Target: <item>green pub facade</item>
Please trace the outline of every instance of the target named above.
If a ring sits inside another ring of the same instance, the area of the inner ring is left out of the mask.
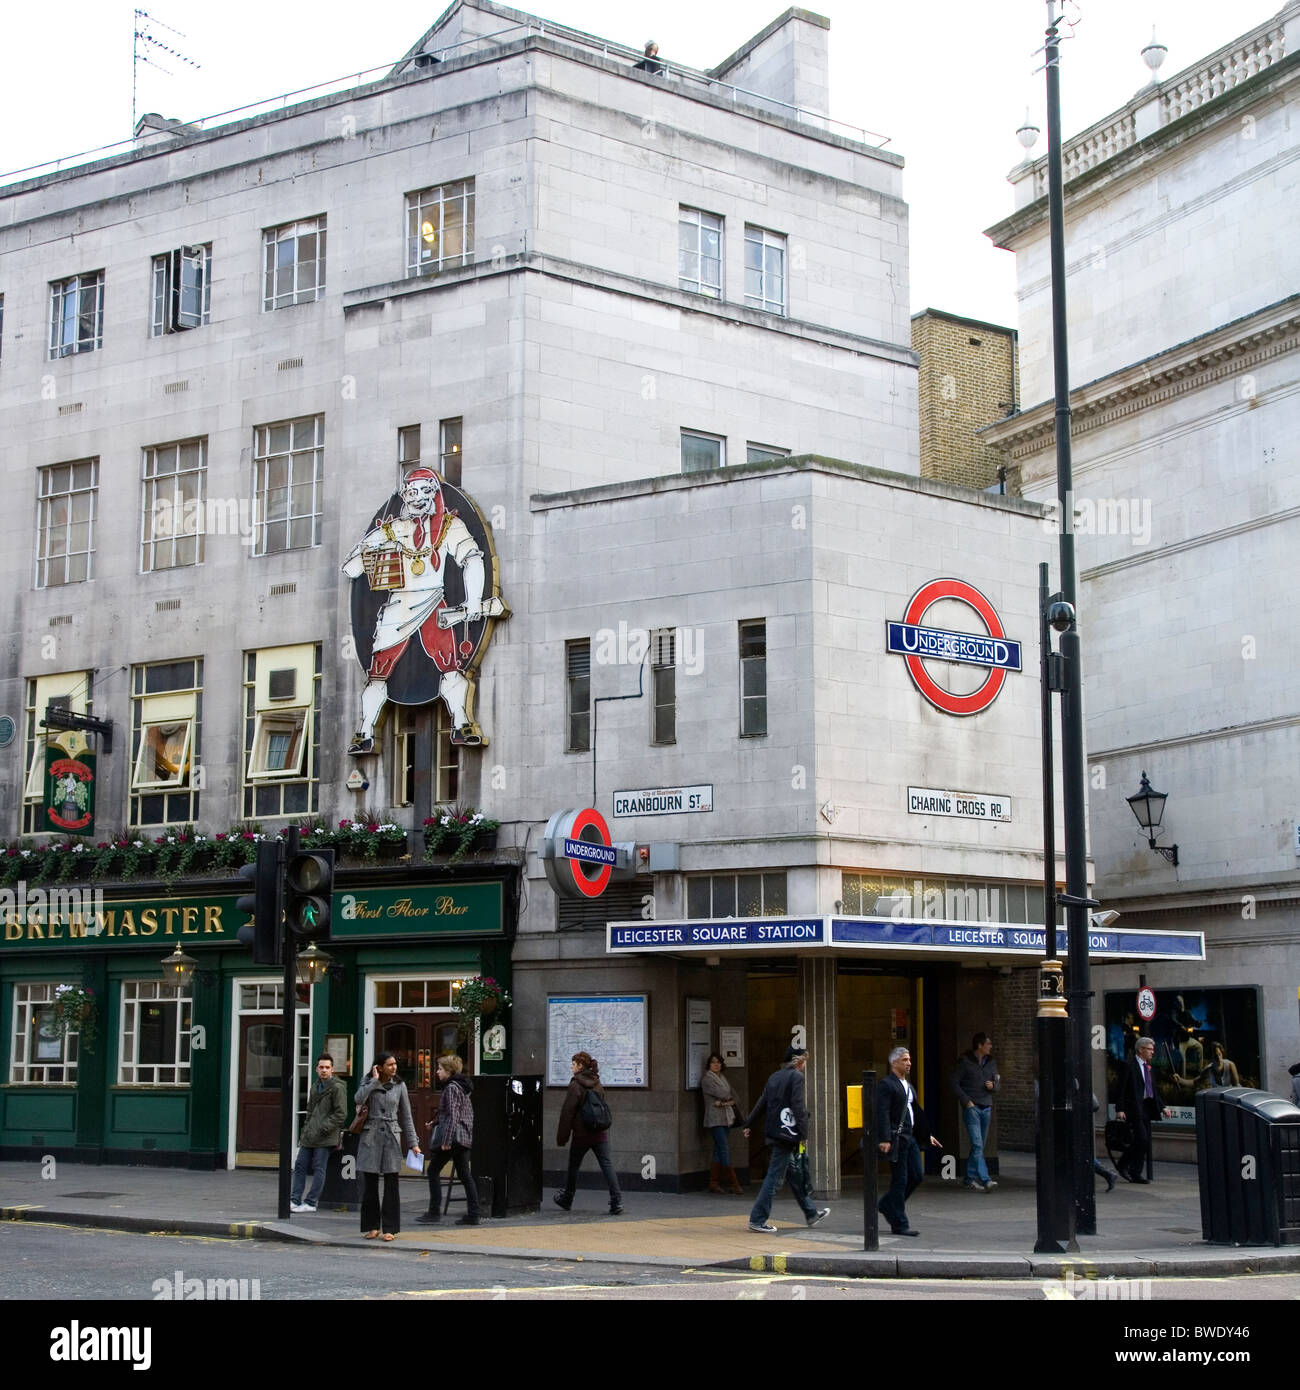
[[[0,1035],[4,1078],[0,1085],[0,1159],[55,1157],[93,1163],[136,1163],[207,1168],[276,1163],[284,1039],[282,968],[256,966],[236,935],[243,922],[234,881],[211,879],[184,883],[6,889],[0,945]],[[457,867],[340,868],[335,877],[330,938],[318,944],[333,958],[323,981],[297,987],[294,1037],[286,1041],[297,1062],[297,1107],[302,1110],[316,1055],[328,1049],[352,1091],[378,1051],[394,1052],[419,1125],[437,1108],[433,1074],[438,1054],[458,1050],[479,1074],[503,1074],[510,1069],[511,1018],[485,1019],[468,1037],[460,1036],[454,998],[460,980],[489,974],[508,987],[518,879],[514,866],[484,863]],[[196,962],[189,980],[179,979],[163,962],[178,948]]]

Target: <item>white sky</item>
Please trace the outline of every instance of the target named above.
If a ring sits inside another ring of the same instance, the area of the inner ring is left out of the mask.
[[[889,147],[906,158],[904,194],[910,205],[912,309],[930,307],[1016,326],[1012,256],[992,248],[982,230],[1013,210],[1013,192],[1005,176],[1023,155],[1014,133],[1029,107],[1034,123],[1044,128],[1044,76],[1035,72],[1048,10],[1044,0],[886,0],[825,0],[804,6],[830,18],[831,117],[892,137]],[[397,60],[444,9],[446,3],[280,4],[273,0],[141,0],[143,9],[184,36],[153,26],[152,33],[203,65],[199,71],[155,51],[173,75],[141,66],[137,109],[190,120]],[[6,73],[0,88],[0,170],[11,170],[127,138],[131,129],[134,0],[61,0],[57,3],[10,0],[5,21]],[[1127,101],[1150,77],[1139,55],[1155,27],[1169,54],[1161,73],[1166,79],[1281,10],[1280,0],[1079,0],[1077,37],[1063,47],[1062,96],[1066,139]],[[700,68],[714,66],[787,8],[782,0],[617,0],[541,0],[516,7],[630,46],[654,36],[664,58]],[[1046,152],[1045,133],[1034,152]]]

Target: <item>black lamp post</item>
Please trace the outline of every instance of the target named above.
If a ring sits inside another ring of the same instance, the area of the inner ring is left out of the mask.
[[[1156,844],[1156,832],[1160,829],[1167,795],[1152,788],[1143,770],[1138,792],[1126,798],[1141,828],[1147,833],[1149,846],[1152,850],[1161,855],[1174,867],[1178,866],[1178,845],[1167,847]]]
[[[1070,1153],[1057,1155],[1057,1162],[1072,1159],[1072,1172],[1076,1232],[1095,1234],[1096,1216],[1092,1160],[1094,1145],[1089,1101],[1092,1093],[1091,998],[1088,929],[1090,908],[1098,905],[1087,894],[1086,781],[1082,703],[1081,647],[1077,619],[1077,577],[1074,542],[1066,299],[1063,178],[1059,72],[1061,7],[1057,0],[1048,0],[1045,62],[1047,97],[1049,249],[1052,304],[1056,460],[1058,481],[1060,601],[1053,606],[1054,625],[1059,633],[1059,688],[1061,696],[1062,785],[1066,889],[1056,900],[1066,907],[1068,986],[1066,993],[1071,1047],[1067,1104],[1073,1102]]]

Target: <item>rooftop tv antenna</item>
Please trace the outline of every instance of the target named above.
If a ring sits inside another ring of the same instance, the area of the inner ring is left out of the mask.
[[[171,59],[198,69],[201,65],[157,38],[150,30],[150,26],[156,26],[178,37],[185,35],[137,7],[134,11],[133,44],[132,132],[134,136],[137,121],[137,99],[138,69],[141,64],[147,64],[171,76],[171,71],[153,57],[154,50],[166,54]]]

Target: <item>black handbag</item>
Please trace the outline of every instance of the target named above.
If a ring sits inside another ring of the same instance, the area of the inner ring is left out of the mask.
[[[1127,1120],[1113,1119],[1107,1121],[1104,1128],[1104,1141],[1107,1149],[1111,1154],[1120,1153],[1130,1148],[1133,1142],[1133,1128],[1131,1122]]]

